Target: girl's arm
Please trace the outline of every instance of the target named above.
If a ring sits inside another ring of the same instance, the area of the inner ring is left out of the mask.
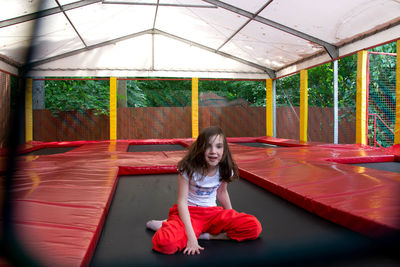
[[[217,198],[220,203],[224,209],[232,209],[232,207],[229,195],[227,188],[227,182],[222,182],[220,186],[217,191]]]
[[[192,255],[196,254],[200,254],[200,250],[205,249],[199,245],[192,226],[189,212],[187,202],[188,192],[189,186],[189,182],[179,174],[178,177],[178,197],[177,202],[178,210],[180,218],[184,224],[186,233],[188,238],[186,247],[183,252],[185,254]]]

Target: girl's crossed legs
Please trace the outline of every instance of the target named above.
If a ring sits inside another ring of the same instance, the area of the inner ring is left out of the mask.
[[[212,235],[216,235],[224,233],[231,239],[239,241],[256,239],[260,234],[262,230],[261,224],[254,216],[236,211],[231,209],[225,210],[221,207],[194,207],[190,206],[189,209],[193,228],[197,238],[204,232],[210,233]],[[168,220],[162,223],[162,227],[156,232],[153,238],[153,249],[165,254],[173,254],[186,248],[187,238],[184,225],[179,216],[177,206],[176,204],[170,209]]]

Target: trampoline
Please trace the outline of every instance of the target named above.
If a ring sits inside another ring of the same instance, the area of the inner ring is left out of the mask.
[[[154,144],[152,145],[130,145],[128,148],[128,152],[140,152],[159,151],[177,151],[186,150],[186,147],[183,146],[178,144]]]
[[[163,255],[151,250],[153,232],[145,228],[146,221],[153,218],[162,219],[167,217],[169,208],[175,203],[177,194],[177,175],[173,174],[166,175],[154,175],[124,176],[120,177],[114,198],[90,266],[157,266],[172,265],[177,266],[217,264],[243,265],[289,264],[340,263],[366,265],[374,264],[378,265],[383,262],[389,266],[397,266],[394,251],[386,251],[371,239],[325,220],[298,207],[242,179],[229,185],[229,190],[233,207],[240,212],[245,212],[255,215],[260,221],[263,227],[263,231],[259,239],[253,241],[241,242],[213,240],[200,240],[199,242],[205,249],[200,255],[188,256],[179,253],[172,255]]]
[[[23,156],[34,155],[48,155],[59,154],[67,152],[72,150],[76,148],[77,147],[50,147],[46,148],[42,148],[28,152],[23,154]]]
[[[375,163],[363,163],[353,164],[353,165],[362,167],[374,169],[378,170],[387,171],[398,173],[400,174],[400,162],[377,162]]]
[[[76,148],[66,153],[19,158],[20,169],[17,174],[13,191],[14,215],[12,219],[17,238],[32,257],[45,265],[52,266],[62,263],[69,266],[180,265],[229,264],[233,265],[298,264],[328,264],[393,266],[399,263],[397,256],[400,225],[399,174],[391,171],[383,171],[342,163],[385,161],[394,163],[400,153],[396,147],[389,152],[370,147],[361,148],[354,145],[316,145],[298,146],[293,142],[285,147],[264,147],[250,146],[245,143],[263,143],[264,137],[253,140],[228,139],[234,159],[239,166],[241,179],[228,187],[234,209],[255,215],[262,222],[263,230],[260,239],[240,243],[232,241],[199,241],[206,249],[199,255],[188,257],[179,253],[171,256],[163,255],[152,251],[151,239],[154,233],[144,227],[147,220],[166,218],[169,209],[176,200],[177,181],[176,166],[192,139],[160,140],[127,140],[88,142],[64,142],[59,146]],[[42,144],[36,146],[45,149],[51,144]],[[283,140],[269,140],[277,145]],[[141,151],[129,152],[136,146]]]
[[[279,146],[270,144],[262,143],[237,143],[240,145],[251,147],[262,147],[260,148],[269,147],[277,147]]]

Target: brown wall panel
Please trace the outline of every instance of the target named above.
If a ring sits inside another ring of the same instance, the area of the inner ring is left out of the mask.
[[[83,113],[76,111],[60,112],[54,116],[50,110],[33,110],[33,136],[34,140],[39,141],[51,142],[52,141],[65,141],[88,140],[109,140],[109,117],[105,115],[95,115],[93,111],[87,111]]]
[[[200,130],[213,125],[220,126],[228,137],[246,137],[265,136],[265,107],[254,107],[232,106],[217,107],[216,106],[199,107],[199,118]]]
[[[191,107],[136,107],[134,108],[119,108],[117,112],[118,121],[117,126],[117,139],[152,139],[187,138],[191,137]],[[83,113],[75,112],[60,112],[57,116],[53,116],[50,110],[34,110],[34,140],[41,141],[103,140],[109,140],[109,117],[104,115],[95,115],[90,111]],[[265,107],[224,106],[226,107],[208,106],[199,108],[199,129],[214,125],[220,126],[228,137],[248,137],[265,136]],[[310,107],[308,115],[308,141],[333,143],[333,108],[326,108]],[[298,139],[299,134],[298,107],[277,107],[276,121],[278,138]],[[351,110],[340,110],[339,116],[343,116],[339,123],[339,143],[354,143],[354,137],[355,122],[352,121]]]
[[[118,139],[145,139],[158,138],[162,139],[177,138],[186,138],[191,137],[191,107],[136,107],[134,108],[119,108],[117,112],[118,120],[118,126],[117,133]]]
[[[276,110],[276,135],[278,138],[282,138],[298,140],[299,138],[299,107],[295,107],[286,106],[282,107],[277,107]]]
[[[315,107],[309,107],[308,112],[308,126],[307,130],[308,136],[308,141],[322,142],[327,143],[333,143],[334,109],[329,107],[325,108]],[[278,138],[285,138],[299,140],[299,113],[300,115],[299,107],[291,107],[287,106],[285,107],[277,107],[276,121],[277,135]],[[351,144],[355,142],[355,121],[353,112],[351,108],[341,108],[339,111],[339,125],[338,142],[342,144]]]

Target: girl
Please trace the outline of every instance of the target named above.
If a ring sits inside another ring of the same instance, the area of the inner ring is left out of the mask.
[[[204,248],[199,245],[197,240],[202,233],[202,239],[231,239],[239,241],[255,239],[259,236],[262,230],[261,224],[254,216],[243,213],[239,213],[232,208],[226,185],[238,177],[238,169],[232,158],[225,136],[221,128],[215,126],[204,129],[195,142],[191,145],[187,154],[178,164],[178,194],[177,203],[170,209],[168,219],[164,221],[149,221],[146,226],[157,231],[153,238],[153,249],[164,254],[172,254],[182,250],[184,254],[190,255],[199,254]],[[217,198],[222,207],[216,205]]]

